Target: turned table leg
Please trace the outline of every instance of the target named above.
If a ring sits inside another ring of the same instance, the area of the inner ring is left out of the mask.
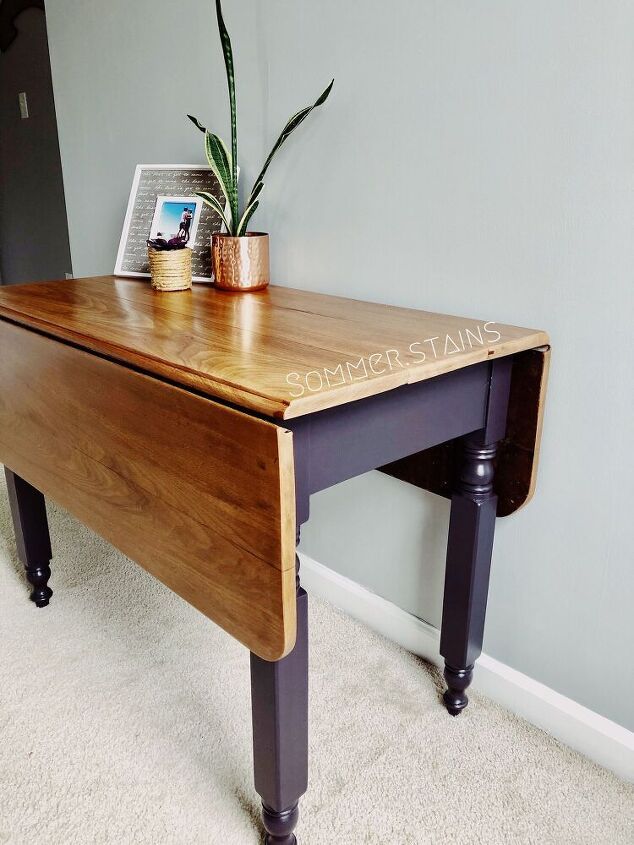
[[[444,674],[448,687],[443,697],[448,713],[457,715],[469,704],[466,691],[472,680],[475,661],[481,655],[498,498],[493,491],[494,467],[498,442],[505,437],[512,364],[512,358],[503,358],[492,362],[485,427],[465,437],[462,468],[452,496],[447,554],[440,651],[445,660]]]
[[[47,606],[53,593],[48,583],[51,573],[49,564],[52,556],[44,496],[20,477],[5,467],[5,473],[16,540],[18,555],[25,567],[27,578],[33,588],[30,597],[37,607]]]
[[[278,662],[268,662],[251,653],[251,681],[255,787],[262,799],[262,819],[267,832],[266,845],[293,845],[297,842],[294,832],[298,819],[298,801],[308,788],[308,595],[300,586],[297,576],[297,637],[294,651]]]
[[[465,452],[463,468],[452,499],[447,555],[440,652],[445,659],[444,675],[448,685],[444,698],[447,709],[453,716],[458,714],[469,704],[465,690],[472,681],[474,664],[481,652],[483,636],[496,514],[497,498],[493,492],[493,463],[496,453],[496,445],[481,443],[481,433],[465,437]]]

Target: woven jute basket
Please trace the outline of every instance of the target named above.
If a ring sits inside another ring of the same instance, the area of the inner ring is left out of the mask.
[[[162,251],[148,247],[148,254],[152,288],[159,291],[178,291],[192,288],[192,252],[190,248]]]

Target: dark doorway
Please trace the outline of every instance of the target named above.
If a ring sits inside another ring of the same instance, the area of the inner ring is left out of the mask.
[[[0,278],[3,284],[63,278],[72,272],[61,165],[43,0],[0,0]]]

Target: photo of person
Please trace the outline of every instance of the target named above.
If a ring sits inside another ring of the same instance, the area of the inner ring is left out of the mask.
[[[177,236],[179,239],[183,239],[186,243],[189,241],[190,235],[191,224],[193,217],[192,210],[186,206],[183,210],[181,217],[179,229]]]
[[[158,196],[149,237],[152,239],[177,240],[185,243],[189,246],[193,247],[195,243],[197,230],[202,208],[202,202],[198,197],[182,197]]]

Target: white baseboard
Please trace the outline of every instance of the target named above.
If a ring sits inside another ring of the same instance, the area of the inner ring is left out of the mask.
[[[634,781],[634,733],[483,653],[477,663],[473,687],[505,707],[584,755],[629,781]],[[307,590],[324,599],[406,649],[442,667],[443,662],[439,652],[439,633],[437,629],[347,578],[331,570],[304,554],[300,554],[302,581]]]

